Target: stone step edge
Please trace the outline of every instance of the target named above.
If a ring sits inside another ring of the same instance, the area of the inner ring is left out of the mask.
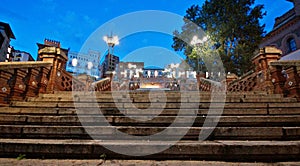
[[[16,156],[20,154],[24,154],[29,157],[60,158],[98,158],[105,153],[108,159],[133,159],[137,158],[142,159],[157,159],[164,160],[171,159],[184,160],[188,159],[195,160],[232,160],[237,161],[241,160],[246,161],[300,161],[300,141],[181,141],[177,142],[171,141],[149,141],[145,140],[141,141],[112,141],[80,140],[58,140],[44,139],[40,140],[32,139],[0,139],[0,157],[9,156]],[[146,156],[145,155],[139,156],[143,152],[152,152],[157,151],[159,152]],[[116,148],[116,152],[111,152],[110,148]],[[118,150],[122,150],[122,154],[118,154]]]

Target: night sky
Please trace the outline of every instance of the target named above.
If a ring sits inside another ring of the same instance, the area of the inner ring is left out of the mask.
[[[17,0],[1,0],[0,11],[0,21],[9,23],[16,37],[16,40],[12,40],[11,44],[16,49],[28,52],[35,58],[37,54],[37,47],[36,43],[42,43],[45,38],[61,41],[61,47],[68,48],[72,51],[79,52],[90,35],[100,27],[113,19],[128,13],[146,10],[155,10],[171,12],[180,16],[184,16],[187,8],[194,4],[198,4],[201,6],[204,0],[125,0],[88,0],[84,1],[80,0],[63,1],[59,0],[41,0],[37,1],[29,0],[25,1]],[[172,36],[165,34],[154,32],[143,32],[134,34],[121,38],[120,45],[115,47],[114,53],[122,58],[129,59],[130,55],[139,62],[150,55],[158,54],[154,59],[157,60],[160,56],[158,52],[165,54],[176,54],[171,47],[172,41]],[[261,4],[265,5],[265,11],[267,11],[267,15],[260,23],[265,24],[267,33],[272,29],[275,18],[282,15],[293,7],[292,3],[282,0],[256,0],[256,4]],[[120,30],[126,27],[115,27],[102,33],[107,34],[113,33],[115,35],[120,35],[117,33],[122,33]],[[101,55],[105,55],[106,47],[97,47],[97,44],[88,49],[100,51]],[[166,27],[172,27],[170,31],[180,28],[182,22],[178,22]],[[96,42],[105,46],[104,39],[100,38]],[[144,24],[147,20],[141,19],[139,24]],[[135,52],[141,57],[132,56]],[[126,24],[131,24],[129,20]],[[165,64],[157,64],[159,66]]]

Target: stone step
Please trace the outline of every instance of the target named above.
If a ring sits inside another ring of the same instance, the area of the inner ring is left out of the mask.
[[[0,157],[16,157],[21,154],[25,154],[27,158],[64,158],[99,159],[99,156],[105,155],[107,159],[157,159],[162,160],[172,159],[181,160],[203,160],[242,161],[266,161],[270,162],[281,161],[298,161],[300,154],[300,141],[180,141],[176,143],[172,141],[149,141],[143,140],[139,141],[135,140],[121,141],[116,140],[110,141],[82,140],[67,139],[63,140],[49,139],[42,139],[38,140],[34,139],[0,139]],[[108,149],[114,149],[114,152]],[[151,154],[149,155],[142,155],[144,154]]]
[[[36,97],[28,98],[27,101],[34,102],[88,102],[92,101],[99,102],[126,102],[130,101],[135,102],[184,102],[212,102],[212,100],[210,97],[192,98],[194,97],[180,97],[182,98],[174,97],[170,97],[166,98],[162,97],[152,97],[150,100],[149,97],[145,97],[125,98],[110,97],[104,98],[98,98],[89,96],[85,97],[72,97],[68,96],[63,98],[57,97]],[[256,96],[258,97],[251,97],[247,98],[239,97],[226,97],[226,99],[217,99],[213,100],[213,102],[231,102],[240,103],[238,102],[247,103],[251,103],[255,102],[264,103],[288,102],[297,102],[297,98],[286,98],[262,97]]]
[[[257,111],[266,110],[268,114],[283,114],[281,115],[295,113],[299,112],[300,103],[224,103],[165,103],[58,103],[50,102],[52,103],[40,102],[14,102],[10,105],[13,107],[25,108],[33,109],[50,109],[50,108],[58,110],[61,109],[65,110],[68,109],[72,109],[76,108],[80,110],[87,109],[106,110],[116,110],[116,108],[122,111],[135,110],[138,108],[143,110],[148,109],[152,110],[155,109],[159,110],[166,109],[176,109],[174,110],[182,109],[187,110],[184,112],[191,112],[194,114],[197,110],[210,109],[210,110],[215,109],[221,109],[228,110],[226,109],[235,110],[244,110],[242,109],[249,110],[259,110]],[[0,107],[0,111],[1,113],[1,108],[5,109],[8,107]]]
[[[104,108],[98,109],[100,108],[77,108],[79,109],[71,108],[39,108],[7,107],[0,107],[0,114],[10,114],[14,115],[18,114],[25,115],[75,115],[79,114],[94,115],[99,115],[100,111],[105,115],[117,115],[115,116],[122,115],[124,112],[128,115],[160,115],[158,114],[165,115],[171,115],[175,116],[179,113],[179,109],[143,109],[145,110],[132,109]],[[222,111],[222,116],[235,115],[241,116],[254,115],[300,115],[300,109],[296,107],[287,107],[283,108],[276,106],[277,105],[271,107],[263,108],[245,108],[241,109],[237,108],[227,108]],[[188,109],[181,109],[183,115],[195,115],[196,112],[199,113],[196,115],[205,115],[209,112],[209,108],[199,108],[198,111],[192,112]],[[214,112],[210,112],[211,115],[214,115]]]
[[[57,92],[53,94],[40,94],[40,97],[49,97],[60,98],[64,98],[72,96],[82,96],[80,97],[96,96],[96,98],[111,98],[112,94],[118,94],[113,96],[116,97],[121,98],[128,95],[132,97],[148,97],[150,92],[152,96],[162,97],[160,96],[175,97],[193,97],[197,96],[201,98],[202,97],[209,97],[213,94],[211,92],[207,92],[189,91],[184,92],[168,91],[160,92],[162,91],[156,91],[158,92],[152,91],[139,91],[141,92],[135,91],[120,91],[116,92]],[[232,92],[222,93],[214,92],[214,95],[222,94],[222,97],[225,93],[226,97],[237,97],[241,98],[256,97],[262,97],[283,98],[283,95],[279,94],[269,94],[264,92],[258,93],[249,92],[237,93],[230,93]]]
[[[261,127],[272,126],[300,126],[300,115],[284,116],[218,116],[164,116],[159,116],[155,117],[151,116],[112,116],[90,115],[92,116],[84,115],[72,116],[68,115],[64,116],[51,116],[47,115],[43,116],[31,115],[0,115],[0,124],[29,124],[52,125],[81,125],[81,123],[87,125],[91,125],[104,126],[108,123],[118,126],[168,126],[172,124],[179,126],[189,126],[192,124],[195,126],[202,126],[205,122],[209,125],[215,126],[213,125],[217,124],[220,126],[257,126]]]
[[[10,166],[13,165],[22,165],[26,166],[33,165],[40,165],[45,166],[52,165],[63,166],[68,166],[72,165],[81,166],[98,166],[102,165],[107,166],[286,166],[284,165],[291,166],[295,166],[300,165],[300,162],[296,161],[290,162],[277,162],[273,163],[263,162],[235,162],[213,161],[181,160],[123,160],[91,159],[27,159],[17,160],[14,158],[1,158],[0,165]]]
[[[185,140],[198,140],[200,131],[213,131],[208,138],[210,140],[286,140],[300,140],[300,127],[218,127],[214,128],[202,127],[157,127],[119,126],[84,126],[86,127],[78,126],[50,126],[28,125],[0,125],[0,138],[31,138],[40,139],[44,138],[61,139],[92,139],[91,138],[102,140],[126,140],[139,139],[132,136],[141,136],[148,140],[150,135],[156,140],[166,141],[181,138]],[[119,132],[125,133],[131,136],[121,135],[115,135]],[[161,136],[154,136],[154,134],[158,134],[161,133]]]
[[[16,101],[11,103],[12,108],[13,107],[36,107],[40,108],[44,107],[51,108],[55,107],[58,108],[72,108],[76,107],[87,108],[91,107],[110,108],[118,106],[118,107],[125,108],[135,108],[137,107],[143,109],[147,108],[151,106],[153,108],[160,108],[158,109],[165,108],[199,108],[197,107],[204,108],[211,108],[209,107],[218,108],[224,108],[222,107],[229,108],[267,108],[269,104],[267,103],[210,103],[188,102],[180,102],[182,103],[174,102],[166,102],[168,103],[163,102],[143,103],[144,102],[135,103],[129,102],[121,103],[123,102],[115,103],[104,103],[106,102],[98,103],[92,101],[90,102],[75,102],[77,103],[69,102],[65,103],[55,102],[28,102]],[[300,107],[300,103],[277,103],[272,107]]]

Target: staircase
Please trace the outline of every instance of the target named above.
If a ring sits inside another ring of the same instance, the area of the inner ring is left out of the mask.
[[[161,92],[133,91],[128,95],[130,100],[126,99],[127,92],[119,92],[115,95],[110,92],[101,92],[77,94],[70,92],[56,92],[52,94],[42,94],[38,97],[32,97],[23,102],[17,101],[11,102],[9,107],[0,107],[0,157],[16,157],[23,154],[28,158],[56,158],[97,159],[104,155],[109,159],[116,159],[195,160],[242,161],[264,161],[268,162],[283,161],[300,161],[300,104],[295,98],[284,98],[276,93],[271,95],[263,92],[253,92],[227,93],[224,108],[221,101],[215,100],[211,104],[211,94],[207,92],[189,92],[183,93],[171,91]],[[205,140],[199,140],[199,134],[213,131]],[[153,151],[158,151],[158,153],[149,153]]]

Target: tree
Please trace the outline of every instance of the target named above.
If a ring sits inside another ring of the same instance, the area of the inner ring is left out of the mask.
[[[261,40],[264,33],[264,29],[265,25],[260,25],[259,21],[266,13],[262,11],[264,7],[261,5],[254,6],[255,0],[206,0],[201,8],[197,5],[194,5],[187,9],[184,19],[184,24],[182,27],[181,32],[177,31],[174,32],[173,43],[172,47],[173,47],[175,51],[180,51],[184,50],[188,62],[191,61],[192,47],[186,41],[191,40],[186,36],[193,36],[193,34],[201,27],[214,43],[214,48],[220,56],[224,65],[226,72],[232,72],[240,75],[249,71],[252,67],[251,59]]]

